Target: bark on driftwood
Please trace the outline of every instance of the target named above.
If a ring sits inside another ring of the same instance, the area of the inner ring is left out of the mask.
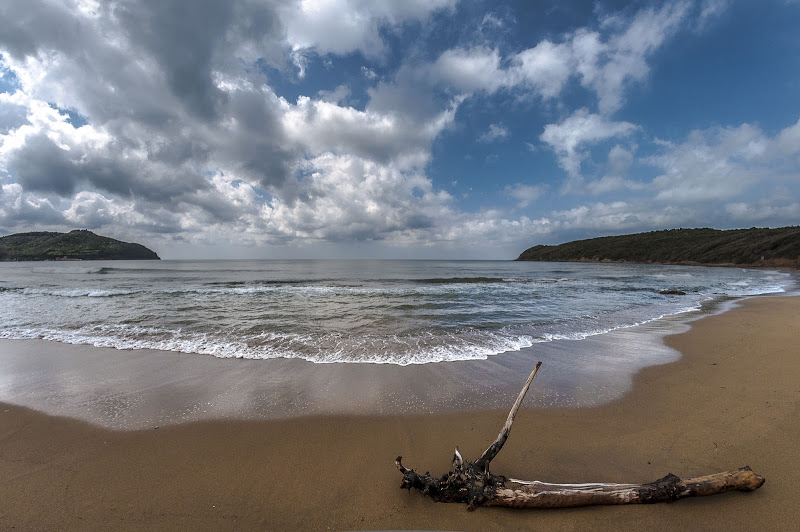
[[[531,373],[512,407],[505,424],[497,438],[475,462],[463,459],[457,446],[453,459],[453,470],[438,478],[434,478],[428,473],[421,475],[403,465],[401,456],[395,460],[395,465],[403,475],[401,487],[409,490],[418,489],[435,501],[465,503],[472,509],[482,505],[524,508],[554,508],[596,505],[636,504],[668,502],[687,497],[712,495],[734,490],[751,491],[759,488],[766,481],[746,466],[737,470],[688,479],[683,479],[671,474],[653,482],[644,484],[610,484],[600,483],[578,484],[553,484],[536,481],[523,481],[492,474],[489,470],[489,463],[501,450],[509,435],[513,421],[533,380],[541,365],[540,361]]]

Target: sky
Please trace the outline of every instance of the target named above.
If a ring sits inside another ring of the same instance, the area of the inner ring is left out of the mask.
[[[545,1],[419,0],[2,0],[0,14],[0,233],[81,229],[146,245],[168,259],[279,258],[387,258],[512,259],[531,245],[679,227],[777,227],[800,222],[800,0]]]

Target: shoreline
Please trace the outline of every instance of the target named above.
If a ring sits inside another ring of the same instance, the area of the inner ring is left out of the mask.
[[[673,362],[681,353],[668,345],[664,338],[689,329],[694,321],[728,311],[747,298],[710,300],[697,308],[584,337],[553,339],[482,359],[406,365],[385,364],[317,363],[297,358],[255,359],[228,359],[206,355],[149,349],[120,349],[39,339],[0,339],[0,402],[30,408],[52,416],[72,418],[108,429],[131,431],[208,420],[270,420],[325,416],[379,416],[449,414],[506,408],[516,399],[521,382],[539,359],[546,365],[524,401],[529,408],[583,408],[607,404],[626,396],[641,369]],[[792,297],[783,292],[755,297]]]
[[[469,512],[461,505],[441,504],[398,489],[400,478],[391,461],[401,453],[407,466],[439,475],[449,469],[453,446],[458,444],[466,457],[474,458],[495,438],[509,408],[429,415],[361,416],[317,416],[271,421],[211,420],[136,431],[114,431],[9,405],[0,407],[0,472],[5,480],[1,489],[0,528],[230,529],[249,528],[326,530],[414,528],[456,530],[651,528],[752,530],[790,530],[800,519],[795,481],[800,471],[795,455],[800,432],[797,338],[800,333],[800,296],[748,298],[731,310],[692,322],[690,331],[666,338],[668,344],[684,354],[678,361],[638,371],[631,392],[608,404],[589,408],[522,408],[507,444],[492,464],[495,473],[526,479],[559,482],[649,482],[671,472],[681,476],[702,475],[749,465],[768,482],[751,494],[733,493],[652,506],[595,507],[548,511],[523,511],[489,508]]]
[[[515,400],[521,383],[539,359],[547,366],[526,398],[528,407],[589,407],[611,402],[627,394],[636,373],[644,367],[667,363],[680,357],[678,352],[662,344],[664,335],[688,328],[686,314],[680,314],[575,340],[557,339],[482,359],[401,366],[392,364],[313,363],[300,359],[234,360],[204,355],[152,350],[124,350],[39,340],[0,340],[0,401],[38,410],[46,414],[77,419],[109,429],[134,430],[214,419],[269,420],[328,415],[355,415],[382,416],[418,414],[451,414],[505,408]],[[723,307],[714,307],[703,312],[717,312]]]
[[[613,264],[633,264],[652,265],[675,266],[688,266],[711,267],[782,271],[794,273],[800,272],[800,261],[789,259],[771,259],[761,264],[750,263],[746,264],[728,263],[709,263],[690,261],[664,262],[645,262],[625,260],[619,260],[603,259],[599,260],[582,258],[578,259],[552,260],[526,259],[509,259],[515,262],[542,262],[565,263]]]

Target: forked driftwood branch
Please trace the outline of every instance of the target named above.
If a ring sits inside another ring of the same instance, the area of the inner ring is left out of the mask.
[[[401,487],[409,490],[418,489],[435,501],[465,503],[472,509],[482,505],[524,508],[556,508],[598,505],[639,504],[674,501],[681,498],[711,495],[734,490],[751,491],[758,489],[766,481],[746,466],[737,470],[688,479],[683,479],[671,474],[653,482],[644,484],[613,484],[599,483],[577,484],[553,484],[536,481],[522,481],[492,474],[489,470],[489,463],[500,451],[508,438],[513,421],[533,380],[541,365],[540,361],[531,373],[512,407],[505,424],[496,439],[475,462],[463,459],[457,446],[453,459],[453,470],[438,478],[434,478],[428,473],[421,475],[403,465],[400,456],[395,461],[396,466],[403,475]]]

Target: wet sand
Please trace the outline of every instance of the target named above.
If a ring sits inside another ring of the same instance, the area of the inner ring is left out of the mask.
[[[564,510],[526,511],[485,508],[469,513],[463,506],[440,504],[399,489],[400,476],[391,462],[401,453],[407,466],[439,473],[449,469],[453,446],[458,444],[466,456],[474,458],[495,438],[508,409],[434,414],[366,416],[316,415],[284,420],[212,420],[131,431],[115,431],[10,405],[0,406],[0,529],[187,529],[354,530],[391,529],[496,530],[668,529],[793,530],[800,521],[799,489],[800,391],[800,297],[772,297],[749,299],[739,308],[694,322],[689,332],[667,338],[667,343],[684,354],[678,362],[646,368],[636,375],[631,392],[610,404],[589,408],[525,408],[520,412],[506,446],[492,464],[494,472],[518,478],[563,482],[649,482],[670,472],[683,476],[696,476],[749,465],[768,481],[755,493],[735,493],[652,506],[599,507]]]
[[[520,386],[538,359],[547,367],[525,400],[529,407],[597,406],[621,397],[630,389],[633,377],[642,367],[676,360],[680,353],[662,345],[661,338],[670,331],[687,327],[674,318],[593,336],[580,341],[561,340],[539,343],[530,348],[477,360],[401,366],[390,364],[319,364],[297,359],[250,360],[217,358],[212,356],[152,350],[126,350],[34,340],[0,340],[0,401],[37,410],[46,414],[83,420],[113,430],[135,430],[195,421],[219,420],[280,419],[315,416],[435,414],[506,408],[516,399]]]

